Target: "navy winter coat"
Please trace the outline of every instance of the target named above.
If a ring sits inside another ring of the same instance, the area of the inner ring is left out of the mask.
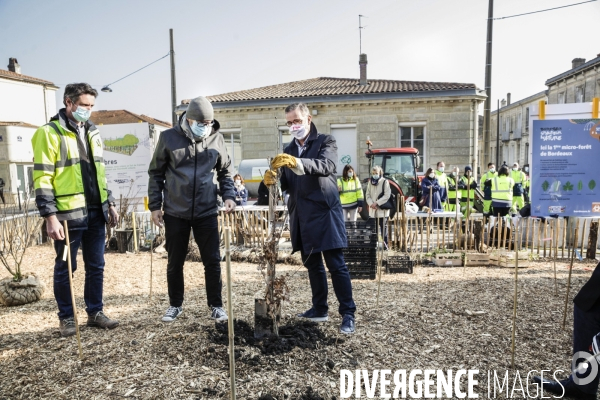
[[[334,136],[318,133],[315,125],[311,123],[310,133],[304,144],[304,150],[301,155],[295,139],[284,149],[284,153],[300,158],[306,175],[297,175],[288,168],[282,168],[281,188],[289,194],[288,206],[290,217],[290,229],[293,251],[302,250],[305,254],[316,253],[328,250],[347,247],[347,243],[344,219],[336,181],[337,146]]]

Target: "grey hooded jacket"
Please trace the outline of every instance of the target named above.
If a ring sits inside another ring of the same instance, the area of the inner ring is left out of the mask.
[[[224,201],[228,199],[235,201],[234,184],[232,178],[232,167],[230,159],[227,153],[223,136],[218,131],[220,127],[219,123],[215,119],[211,134],[202,140],[196,141],[186,125],[185,112],[180,118],[178,125],[161,133],[148,171],[149,175],[148,193],[149,199],[149,210],[154,211],[163,209],[164,213],[175,217],[192,220],[217,214],[217,194],[221,195]],[[220,191],[215,183],[215,177]]]

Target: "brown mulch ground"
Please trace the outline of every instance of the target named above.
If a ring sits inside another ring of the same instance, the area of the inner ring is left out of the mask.
[[[337,333],[340,320],[334,295],[330,290],[330,321],[316,326],[299,322],[291,316],[310,307],[310,292],[307,275],[302,266],[278,265],[278,271],[289,274],[290,300],[283,308],[282,335],[286,341],[255,341],[252,336],[254,320],[254,297],[263,290],[262,278],[255,264],[233,263],[233,295],[236,324],[236,361],[238,399],[339,399],[340,369],[480,369],[479,393],[484,396],[486,387],[483,382],[488,370],[510,371],[514,277],[513,270],[493,267],[450,268],[416,267],[414,274],[382,275],[379,303],[377,307],[377,281],[353,280],[354,294],[357,305],[357,333],[349,338]],[[23,270],[35,272],[46,282],[47,288],[41,301],[22,307],[0,307],[0,399],[99,399],[127,397],[149,399],[229,399],[229,380],[226,326],[216,326],[208,317],[202,264],[188,261],[185,268],[186,298],[183,315],[175,323],[165,324],[159,320],[168,306],[166,283],[166,259],[154,254],[154,297],[149,299],[150,254],[106,253],[105,312],[122,323],[113,332],[84,327],[83,270],[74,274],[85,360],[78,361],[76,338],[60,338],[52,289],[53,249],[47,245],[28,250]],[[572,328],[571,301],[565,330],[560,330],[568,272],[565,260],[558,263],[558,297],[554,292],[552,263],[539,262],[519,271],[518,319],[516,367],[524,378],[529,370],[569,370]],[[571,298],[589,277],[596,263],[576,263],[572,277]],[[0,279],[9,275],[2,269]]]

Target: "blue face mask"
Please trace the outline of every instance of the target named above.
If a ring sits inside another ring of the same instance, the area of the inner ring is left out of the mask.
[[[209,135],[210,132],[212,127],[207,126],[203,124],[198,124],[198,122],[197,121],[193,121],[192,125],[190,127],[194,136],[201,139]]]
[[[91,114],[91,110],[86,109],[80,106],[78,106],[76,110],[72,112],[73,118],[79,122],[85,122],[90,118]]]
[[[374,180],[378,180],[380,178],[378,174],[372,174],[372,179]]]

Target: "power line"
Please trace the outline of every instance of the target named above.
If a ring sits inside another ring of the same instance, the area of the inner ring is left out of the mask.
[[[498,20],[516,17],[526,15],[544,12],[558,9],[565,8],[578,5],[598,1],[596,0],[590,0],[582,2],[563,6],[561,6],[542,10],[519,14],[503,17],[493,18],[493,20]]]
[[[107,87],[124,79],[128,77],[157,62],[169,56],[170,54],[170,52],[168,53],[162,57],[133,72],[107,85],[104,86]]]

